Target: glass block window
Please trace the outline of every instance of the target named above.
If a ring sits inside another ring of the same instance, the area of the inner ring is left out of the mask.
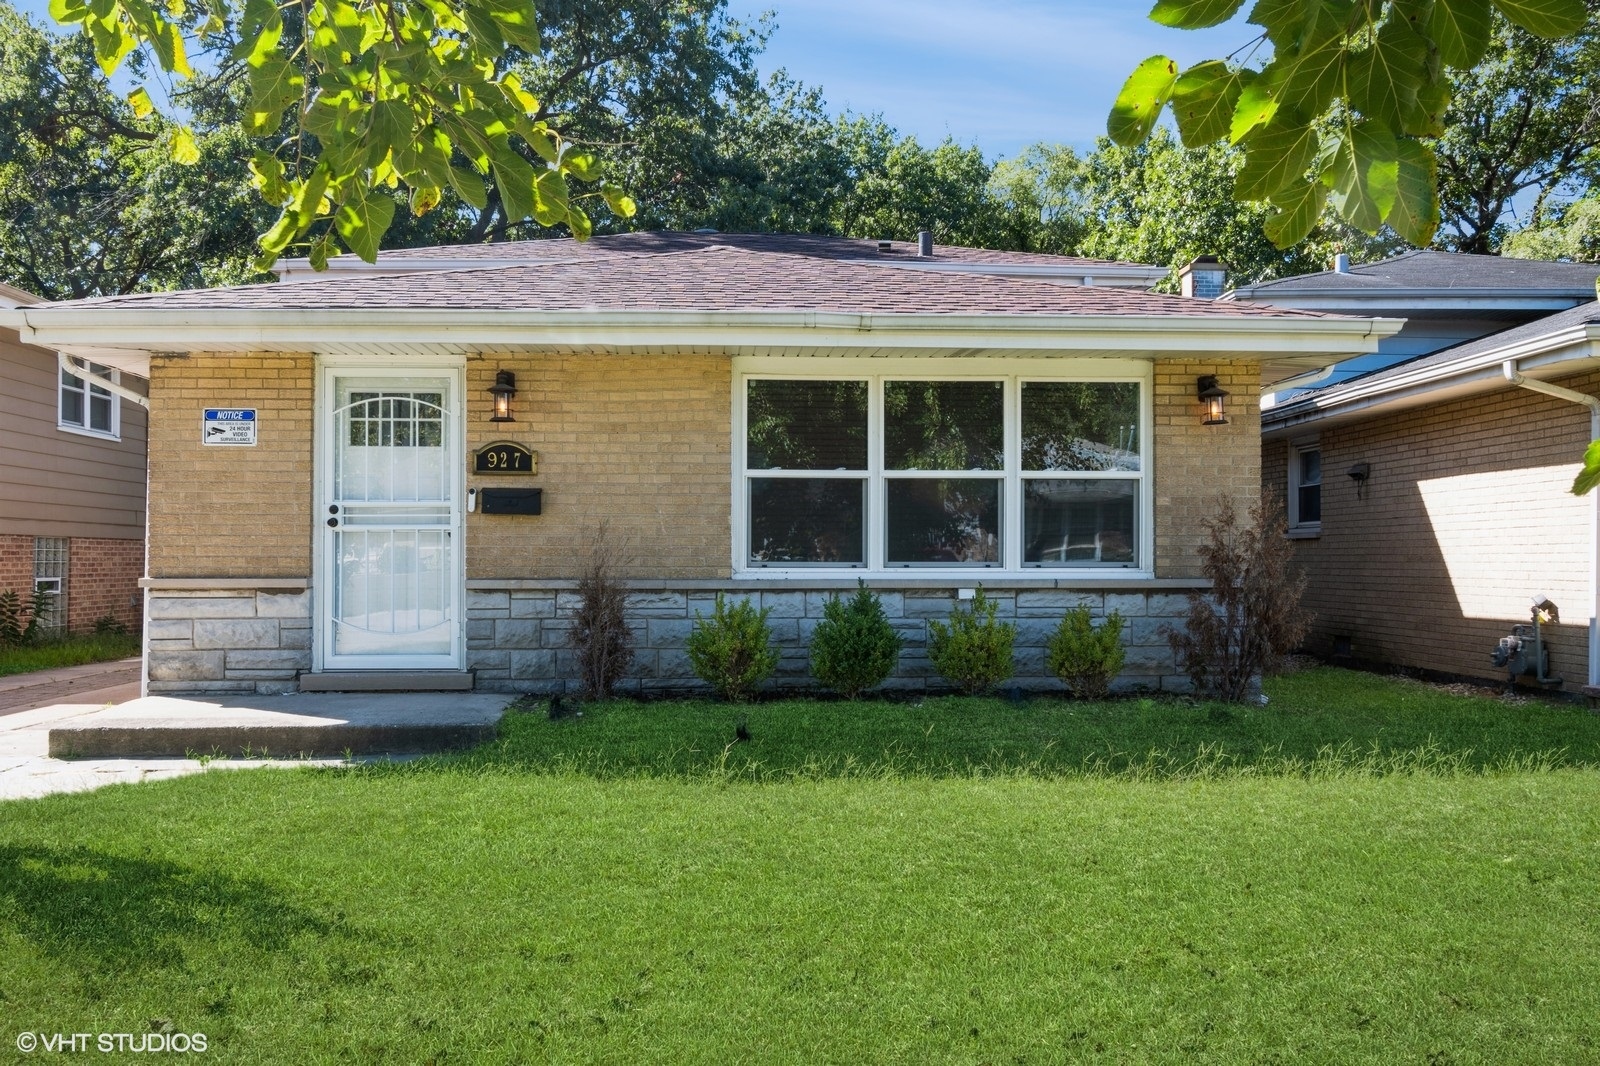
[[[66,631],[67,613],[69,542],[68,538],[34,538],[34,576],[35,588],[45,590],[51,594],[52,604],[50,611],[39,627],[42,634],[53,636],[64,635]]]

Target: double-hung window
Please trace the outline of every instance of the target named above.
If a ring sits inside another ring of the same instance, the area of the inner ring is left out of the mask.
[[[1287,505],[1289,531],[1291,535],[1312,536],[1319,534],[1321,529],[1322,453],[1318,443],[1290,444],[1289,451],[1289,481]]]
[[[742,406],[741,499],[736,517],[737,563],[741,569],[845,568],[879,570],[958,568],[1009,569],[1072,567],[1147,570],[1146,377],[1134,370],[1123,381],[1053,378],[1031,373],[945,376],[936,373],[809,376],[752,373],[739,379]]]
[[[67,372],[60,369],[58,424],[62,429],[115,438],[119,435],[117,399],[110,391]],[[116,372],[102,365],[75,360],[75,364],[87,370],[91,375],[111,381],[116,381]]]

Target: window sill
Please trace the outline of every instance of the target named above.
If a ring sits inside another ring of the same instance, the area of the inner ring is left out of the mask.
[[[1322,532],[1320,524],[1289,527],[1286,532],[1286,538],[1293,540],[1318,539]]]
[[[107,432],[66,424],[58,423],[58,431],[75,435],[113,442],[121,442],[120,432]]]

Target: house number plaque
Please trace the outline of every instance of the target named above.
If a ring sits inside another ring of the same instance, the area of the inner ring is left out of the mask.
[[[487,445],[474,453],[474,474],[537,474],[537,454],[515,443],[502,441]]]

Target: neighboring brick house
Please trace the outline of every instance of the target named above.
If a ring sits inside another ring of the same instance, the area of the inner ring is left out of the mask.
[[[1566,692],[1595,694],[1600,683],[1600,630],[1596,627],[1597,493],[1582,499],[1569,492],[1586,445],[1600,430],[1600,305],[1592,302],[1296,397],[1263,413],[1263,481],[1267,491],[1286,493],[1296,558],[1309,572],[1307,604],[1316,616],[1309,647],[1334,658],[1461,676],[1506,679],[1506,671],[1491,663],[1491,653],[1514,624],[1528,623],[1535,598],[1548,598],[1559,607],[1560,623],[1544,627],[1550,642],[1550,669]]]
[[[1379,341],[1377,350],[1279,383],[1279,400],[1300,389],[1337,384],[1438,350],[1527,323],[1594,300],[1597,267],[1592,264],[1552,262],[1419,249],[1369,264],[1352,264],[1347,255],[1339,254],[1330,270],[1238,287],[1220,298],[1254,302],[1276,306],[1359,316],[1384,315],[1405,319],[1400,331]]]
[[[827,596],[864,580],[880,593],[908,644],[894,685],[926,686],[925,619],[945,615],[962,592],[982,584],[1019,623],[1019,680],[1044,686],[1043,640],[1069,604],[1129,616],[1127,686],[1184,688],[1160,627],[1181,620],[1188,591],[1206,588],[1196,557],[1203,520],[1225,495],[1245,507],[1260,493],[1259,386],[1373,348],[1400,324],[1146,293],[1165,271],[1141,265],[867,241],[708,234],[637,235],[384,253],[376,267],[341,259],[324,275],[290,262],[275,285],[105,298],[0,313],[61,351],[115,351],[149,369],[151,408],[147,690],[220,693],[392,685],[555,691],[576,680],[565,642],[574,588],[602,522],[621,553],[639,645],[631,689],[693,685],[683,640],[718,591],[751,596],[770,609],[785,683],[805,680],[805,646]],[[1226,424],[1209,420],[1198,394],[1207,378],[1228,392]]]
[[[142,616],[138,582],[144,567],[146,419],[142,405],[117,393],[136,392],[143,382],[92,358],[83,361],[89,381],[63,369],[56,351],[23,343],[16,330],[0,325],[0,590],[12,590],[25,600],[36,586],[52,590],[58,606],[44,623],[46,633],[85,632],[107,617],[136,630]],[[33,295],[0,284],[0,309],[42,305]]]

